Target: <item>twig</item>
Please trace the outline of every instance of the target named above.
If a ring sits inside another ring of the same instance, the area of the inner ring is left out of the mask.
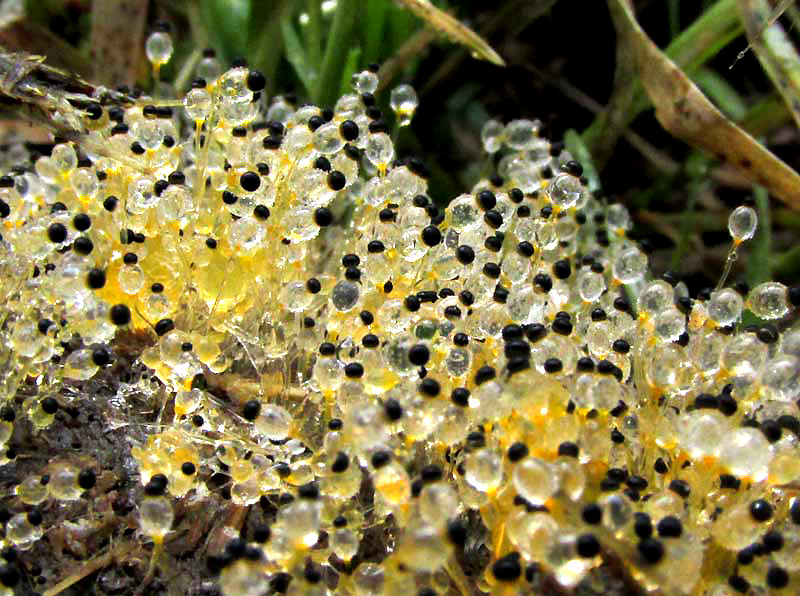
[[[114,560],[130,554],[139,545],[135,543],[130,542],[126,544],[86,562],[76,571],[43,593],[43,596],[55,596],[91,574],[111,564]]]

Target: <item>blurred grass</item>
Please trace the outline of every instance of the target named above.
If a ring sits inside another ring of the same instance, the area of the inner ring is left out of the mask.
[[[313,100],[320,105],[331,105],[337,96],[340,88],[340,82],[346,74],[348,53],[358,45],[342,43],[342,40],[351,40],[355,37],[357,22],[357,15],[360,5],[360,0],[338,0],[336,8],[320,66],[320,75],[316,86],[310,90]],[[350,67],[354,69],[356,65],[351,63]]]
[[[330,105],[344,92],[348,91],[351,75],[371,63],[391,59],[421,25],[426,23],[456,41],[466,44],[483,55],[493,57],[492,51],[477,35],[425,0],[409,2],[420,21],[410,11],[387,0],[378,0],[365,3],[360,0],[338,0],[334,3],[321,3],[317,1],[291,2],[284,0],[266,3],[249,0],[194,0],[206,38],[226,62],[238,56],[246,57],[251,67],[260,69],[270,79],[276,79],[278,64],[283,59],[291,68],[290,76],[299,86],[303,96],[320,105]],[[413,60],[406,59],[401,66],[413,68]],[[248,36],[242,36],[240,31],[247,31]]]
[[[679,233],[679,240],[672,254],[670,262],[670,269],[674,271],[680,270],[683,261],[690,249],[691,238],[695,230],[696,223],[696,216],[695,212],[700,195],[708,189],[709,183],[707,176],[710,164],[708,158],[698,153],[694,153],[684,162],[683,173],[689,180],[687,187],[687,201],[681,217]]]

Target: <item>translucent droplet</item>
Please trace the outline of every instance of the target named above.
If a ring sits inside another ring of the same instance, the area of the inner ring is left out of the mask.
[[[606,220],[607,224],[612,230],[623,231],[630,229],[631,225],[631,221],[630,214],[624,206],[618,203],[610,205],[606,211]]]
[[[230,126],[245,126],[254,119],[257,112],[257,105],[249,101],[243,101],[241,102],[222,102],[220,111],[222,119],[227,122]]]
[[[757,215],[755,210],[747,206],[740,206],[735,209],[729,217],[728,224],[729,231],[733,239],[738,242],[744,241],[753,237],[757,227]]]
[[[634,247],[623,250],[615,259],[612,266],[612,271],[615,278],[623,284],[627,284],[635,282],[643,278],[647,270],[648,261],[646,256],[642,251]]]
[[[740,295],[735,291],[729,288],[726,288],[713,293],[707,305],[709,317],[720,326],[727,326],[736,322],[741,315],[743,307],[743,301]]]
[[[553,544],[560,529],[558,524],[549,513],[542,512],[528,513],[520,508],[516,513],[512,513],[506,525],[509,540],[527,559],[536,560],[543,560]]]
[[[367,140],[365,151],[366,157],[375,167],[384,168],[391,162],[394,156],[394,148],[390,137],[386,133],[382,133],[370,134]]]
[[[27,514],[23,512],[15,515],[8,521],[6,525],[5,536],[7,540],[19,548],[26,549],[34,542],[42,537],[43,533],[43,529],[41,524],[35,526],[28,521]]]
[[[418,105],[418,100],[416,92],[410,85],[402,84],[393,89],[390,96],[390,106],[397,116],[399,125],[404,126],[408,125]]]
[[[168,33],[158,31],[151,34],[146,41],[145,49],[148,60],[155,66],[160,66],[168,62],[173,52],[173,43],[171,37]]]
[[[682,446],[688,451],[692,458],[698,459],[703,457],[716,456],[718,451],[721,439],[730,429],[723,415],[715,410],[702,409],[691,412],[685,417],[679,428]]]
[[[277,441],[282,440],[288,437],[292,422],[292,415],[282,407],[272,404],[267,404],[262,407],[260,414],[255,422],[255,426],[258,431],[268,439]]]
[[[755,542],[762,530],[754,521],[745,504],[738,504],[726,508],[711,527],[711,534],[718,543],[725,548],[736,551],[741,549]]]
[[[589,388],[586,395],[587,407],[593,407],[602,411],[608,411],[616,407],[623,396],[618,382],[613,377],[603,376],[595,379],[593,384]]]
[[[273,120],[286,125],[295,113],[295,111],[291,104],[286,101],[282,96],[276,96],[268,108],[266,116],[267,120]]]
[[[196,76],[207,81],[214,81],[221,74],[221,66],[218,59],[213,56],[207,56],[202,58],[198,64],[196,70]]]
[[[563,209],[566,209],[575,205],[581,198],[584,191],[583,187],[577,178],[568,174],[560,174],[552,179],[548,187],[548,194],[553,204]]]
[[[482,449],[475,453],[469,455],[465,461],[465,480],[472,488],[485,493],[495,490],[502,481],[503,473],[503,461],[501,456],[489,449]]]
[[[247,85],[247,78],[250,71],[243,67],[238,67],[227,71],[219,78],[218,85],[219,93],[224,100],[229,103],[241,103],[245,102],[249,103],[252,99],[252,93]]]
[[[787,402],[794,402],[800,392],[800,359],[790,355],[784,355],[769,361],[765,364],[762,376],[762,382],[764,386],[770,393],[770,397],[777,400]]]
[[[787,291],[786,286],[777,282],[765,282],[752,289],[748,296],[747,303],[748,308],[758,317],[766,320],[783,318],[789,311],[789,306],[787,298]]]
[[[344,280],[338,282],[332,290],[330,300],[334,307],[338,310],[344,312],[349,311],[357,305],[360,297],[360,286],[356,283]]]
[[[254,567],[252,562],[245,560],[238,560],[227,566],[221,571],[219,579],[219,586],[224,596],[258,596],[268,591],[269,585],[269,577]]]
[[[507,145],[513,149],[522,150],[532,147],[537,138],[537,134],[539,127],[538,123],[530,120],[522,119],[517,119],[510,122],[505,128],[505,138]]]
[[[719,449],[719,457],[722,463],[726,465],[732,474],[743,477],[749,477],[756,481],[763,480],[766,476],[769,464],[773,456],[769,443],[763,433],[757,429],[747,427],[736,429],[725,434],[722,438]]]
[[[263,246],[266,238],[266,232],[262,222],[252,217],[243,217],[232,223],[229,229],[230,240],[232,245],[236,247],[242,255],[253,254]]]
[[[36,505],[44,501],[48,496],[48,487],[42,481],[42,477],[34,475],[27,478],[15,488],[15,492],[22,502],[29,505]]]
[[[630,522],[633,513],[630,501],[621,494],[613,494],[603,498],[599,503],[603,507],[604,513],[602,520],[603,525],[616,533],[623,528]]]
[[[59,173],[59,169],[55,160],[47,156],[43,156],[36,160],[34,168],[36,172],[43,181],[49,184],[55,183]]]
[[[339,558],[345,561],[350,561],[355,555],[359,546],[359,541],[358,537],[352,530],[346,529],[336,529],[331,536],[331,549]]]
[[[438,482],[425,487],[419,497],[419,509],[422,517],[431,524],[436,524],[457,514],[460,507],[460,502],[457,494],[451,486],[445,483]]]
[[[512,285],[518,284],[527,280],[530,269],[530,258],[516,251],[505,256],[502,265],[502,270],[507,276]]]
[[[139,522],[141,531],[149,536],[160,537],[165,535],[170,531],[174,518],[174,513],[169,499],[165,497],[145,497],[139,507]]]
[[[87,349],[81,349],[73,352],[68,356],[64,364],[64,377],[79,380],[86,380],[90,378],[97,372],[98,368],[94,363],[92,359],[92,351]]]
[[[481,220],[479,211],[474,198],[472,195],[464,194],[453,200],[448,208],[451,224],[454,230],[458,232],[473,228],[479,224]]]
[[[48,486],[50,493],[53,497],[62,500],[74,500],[78,499],[83,491],[78,484],[78,471],[74,466],[68,465],[61,465],[57,470],[50,475],[50,482]]]
[[[129,186],[128,193],[128,203],[134,213],[140,213],[153,206],[158,202],[159,198],[154,189],[155,180],[151,177],[147,176],[140,176],[133,181]]]
[[[605,278],[602,274],[593,272],[590,270],[580,273],[578,280],[578,290],[582,300],[592,303],[599,299],[606,288]]]
[[[637,310],[641,313],[646,313],[650,315],[655,315],[672,306],[673,306],[674,294],[673,287],[663,280],[656,280],[648,284],[641,292],[637,300]]]
[[[654,318],[653,323],[656,334],[662,341],[674,341],[678,339],[685,330],[685,315],[672,306],[661,312]]]
[[[376,74],[368,70],[366,70],[356,73],[354,73],[351,79],[351,84],[356,91],[360,94],[367,93],[374,93],[379,83],[379,80]]]
[[[124,265],[119,269],[118,276],[118,283],[121,290],[127,294],[132,295],[137,294],[143,286],[145,281],[145,277],[141,268],[137,265]]]
[[[294,126],[285,135],[282,147],[287,153],[295,158],[305,155],[313,146],[313,133],[309,130],[307,126]]]
[[[134,129],[134,133],[137,141],[146,149],[153,150],[159,147],[163,142],[165,134],[160,124],[157,120],[145,120],[137,124]]]
[[[310,306],[313,296],[306,288],[304,283],[299,281],[287,283],[282,289],[280,295],[281,303],[285,305],[286,309],[292,312],[301,312]]]
[[[481,140],[485,151],[490,154],[494,154],[501,149],[503,141],[505,128],[501,123],[496,120],[488,120],[481,129]]]
[[[184,107],[189,118],[196,121],[202,121],[209,115],[211,108],[211,98],[209,93],[204,89],[193,89],[188,92],[183,101]]]
[[[61,144],[54,147],[51,154],[51,158],[56,167],[62,172],[66,172],[77,167],[78,160],[74,148],[68,144]]]
[[[330,155],[336,153],[344,146],[344,142],[339,131],[338,125],[332,122],[330,122],[319,127],[313,134],[313,145],[315,149],[324,155]]]
[[[529,457],[516,465],[512,475],[513,484],[520,496],[533,504],[542,504],[553,495],[557,488],[555,475],[550,466],[545,462],[536,458]]]
[[[755,369],[759,369],[766,360],[768,351],[767,346],[760,341],[754,333],[742,333],[732,337],[724,348],[721,358],[721,363],[724,367],[734,371],[743,366],[750,366]]]
[[[90,198],[94,197],[98,190],[99,184],[96,174],[91,169],[85,168],[80,168],[73,171],[70,177],[70,183],[74,191],[79,197]]]
[[[470,363],[470,355],[468,351],[462,348],[454,348],[449,352],[445,361],[448,371],[453,377],[461,377],[469,371]]]
[[[331,390],[330,391],[338,389],[341,385],[344,379],[344,366],[340,361],[335,358],[319,358],[314,366],[314,377],[321,391]]]

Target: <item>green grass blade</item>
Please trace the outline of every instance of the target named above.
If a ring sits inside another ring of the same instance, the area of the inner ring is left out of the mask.
[[[384,38],[387,13],[390,6],[390,2],[383,0],[367,2],[364,8],[364,32],[363,55],[366,61],[371,62],[379,62],[383,57],[381,50]]]
[[[670,37],[673,40],[680,32],[680,0],[668,0],[668,17]]]
[[[306,52],[298,34],[288,18],[281,21],[281,27],[287,59],[305,88],[306,94],[311,94],[314,90],[317,82],[318,74],[315,69],[313,64]]]
[[[670,43],[663,52],[678,65],[691,78],[696,71],[745,31],[737,14],[736,0],[718,0]],[[650,105],[649,100],[641,87],[633,106],[631,121],[640,113]]]
[[[723,113],[734,121],[739,121],[744,117],[748,110],[747,106],[733,87],[721,76],[713,70],[706,68],[700,68],[692,77],[694,81],[707,97],[712,100]]]
[[[293,4],[290,0],[274,0],[270,2],[264,2],[253,0],[249,21],[241,29],[247,31],[248,45],[248,58],[252,67],[261,70],[267,78],[268,90],[274,83],[279,62],[284,52],[284,47],[281,32],[281,21],[285,18]]]
[[[361,47],[356,47],[351,49],[348,53],[342,73],[339,88],[339,96],[352,92],[351,80],[352,76],[356,71],[358,67],[362,52]]]
[[[771,222],[768,193],[765,188],[757,185],[754,189],[754,195],[758,217],[758,225],[756,233],[751,243],[748,258],[748,265],[746,273],[747,282],[753,287],[772,278],[771,261]]]
[[[338,91],[344,65],[351,47],[355,46],[354,41],[357,31],[358,16],[362,8],[360,0],[339,0],[325,46],[325,50],[314,97],[315,103],[322,106],[332,104]]]
[[[773,272],[776,279],[796,279],[800,273],[800,246],[796,246],[783,253],[774,255],[773,260]]]
[[[391,2],[389,11],[386,22],[386,29],[384,38],[387,43],[388,48],[393,49],[401,47],[419,28],[419,19],[414,15],[398,4]]]
[[[664,51],[667,55],[687,72],[691,73],[714,56],[731,41],[744,31],[736,13],[736,0],[718,0],[697,19],[671,42]]]
[[[237,56],[243,56],[247,54],[247,36],[242,35],[242,31],[247,31],[250,20],[250,0],[199,0],[199,11],[203,28],[208,34],[209,43],[221,54],[220,58],[224,64]]]
[[[322,47],[321,47],[323,19],[320,0],[308,0],[306,3],[308,19],[308,23],[304,27],[304,35],[306,43],[306,51],[309,60],[312,65],[319,66],[322,59]]]
[[[776,129],[790,121],[791,117],[788,109],[780,98],[775,93],[774,95],[765,97],[754,104],[743,117],[740,124],[744,128],[752,135],[758,137]]]

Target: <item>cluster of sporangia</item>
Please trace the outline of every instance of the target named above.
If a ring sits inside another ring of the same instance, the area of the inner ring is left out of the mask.
[[[481,133],[485,150],[497,157],[497,173],[441,208],[426,195],[426,168],[416,159],[398,160],[373,94],[379,82],[371,70],[355,75],[352,90],[329,109],[263,97],[264,77],[240,64],[221,74],[212,55],[198,65],[202,76],[180,102],[141,99],[126,109],[91,104],[84,108],[85,140],[55,146],[49,155],[0,179],[2,330],[2,464],[15,466],[14,425],[44,433],[60,410],[91,398],[75,388],[115,361],[124,329],[152,339],[139,358],[152,374],[119,385],[119,394],[107,406],[117,424],[131,414],[125,397],[137,391],[155,399],[147,440],[130,451],[143,488],[136,512],[141,541],[154,541],[154,566],[181,520],[179,502],[277,503],[277,513],[253,531],[227,528],[228,544],[206,553],[225,596],[259,596],[268,590],[298,594],[443,594],[453,587],[499,594],[540,592],[549,581],[570,589],[602,564],[650,591],[714,594],[800,590],[800,466],[796,401],[800,395],[800,331],[776,327],[800,302],[800,289],[770,282],[748,289],[719,288],[694,298],[672,278],[650,280],[646,254],[625,236],[631,222],[625,208],[592,198],[578,165],[560,145],[539,137],[535,121],[489,122]],[[5,500],[0,595],[9,596],[20,577],[18,558],[47,532],[61,502],[93,497],[98,470],[62,453]],[[734,249],[757,228],[754,209],[742,205],[729,218]],[[404,85],[391,92],[391,105],[401,125],[408,122],[417,104],[413,89]],[[168,35],[156,32],[148,41],[148,56],[157,67],[172,54]],[[363,532],[377,525],[383,552],[364,554]],[[228,380],[226,402],[212,394],[211,378]],[[767,324],[742,326],[744,309]]]

